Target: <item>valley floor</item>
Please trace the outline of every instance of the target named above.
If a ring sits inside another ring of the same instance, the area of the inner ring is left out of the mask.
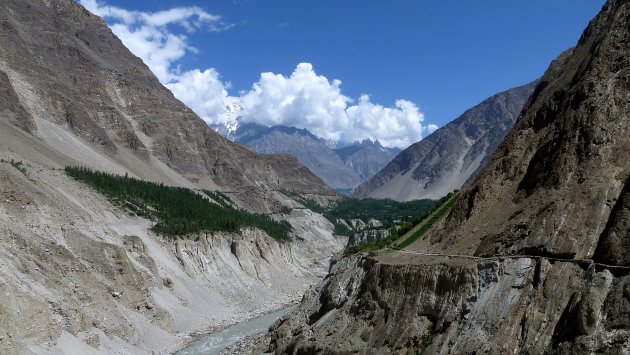
[[[320,215],[307,210],[295,209],[287,218],[300,238],[288,243],[279,243],[257,229],[245,229],[240,233],[208,233],[176,238],[158,236],[149,231],[150,221],[128,215],[93,190],[67,177],[63,171],[26,162],[18,168],[8,162],[15,157],[9,153],[0,153],[4,162],[0,164],[0,241],[5,247],[0,250],[0,292],[4,295],[0,310],[0,354],[143,354],[172,352],[192,340],[194,334],[206,333],[260,314],[279,309],[300,299],[304,291],[321,280],[328,270],[320,261],[343,248],[345,240],[332,237],[333,225]],[[287,198],[288,207],[295,203]]]

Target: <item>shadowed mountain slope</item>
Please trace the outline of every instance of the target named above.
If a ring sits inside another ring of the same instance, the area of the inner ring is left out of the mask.
[[[585,31],[574,50],[565,53],[553,63],[538,84],[516,123],[478,177],[462,191],[451,212],[424,237],[403,250],[386,253],[376,257],[356,256],[339,260],[322,286],[305,297],[299,309],[273,326],[271,350],[295,353],[341,351],[414,353],[535,353],[564,354],[587,353],[626,353],[630,351],[630,290],[628,183],[630,165],[630,0],[609,0]]]
[[[460,188],[469,180],[477,175],[514,123],[527,99],[534,89],[536,81],[524,86],[508,90],[488,98],[459,117],[422,140],[412,145],[397,155],[394,159],[372,178],[357,188],[354,195],[358,197],[387,198],[403,201],[426,198],[437,199],[456,189]]]
[[[296,302],[305,288],[319,281],[327,269],[320,260],[342,249],[345,241],[332,235],[333,224],[280,192],[286,190],[324,203],[339,196],[293,157],[261,154],[219,136],[161,85],[145,64],[126,49],[105,23],[72,0],[1,0],[0,5],[0,246],[0,354],[171,354],[196,335]],[[69,165],[89,166],[93,169],[150,180],[159,184],[89,174],[83,169],[62,169]],[[212,201],[222,204],[265,213],[264,217],[213,205]],[[270,236],[288,228],[292,241],[279,242]],[[167,218],[173,229],[159,227]]]

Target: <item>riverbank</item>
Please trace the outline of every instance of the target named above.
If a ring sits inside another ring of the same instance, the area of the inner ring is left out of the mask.
[[[278,319],[295,308],[296,304],[291,304],[290,306],[271,312],[262,315],[254,316],[240,322],[224,327],[220,330],[197,337],[175,353],[177,355],[189,355],[231,353],[236,353],[243,352],[247,349],[262,351],[266,350],[266,344],[263,344],[263,338],[270,325]]]
[[[267,352],[271,338],[269,333],[267,331],[251,336],[250,336],[238,341],[234,345],[229,346],[219,353],[219,355],[247,354],[262,354]]]

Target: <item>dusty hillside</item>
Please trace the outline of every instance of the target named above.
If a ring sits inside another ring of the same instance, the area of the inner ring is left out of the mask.
[[[628,211],[630,157],[630,1],[610,0],[585,31],[576,48],[553,63],[536,88],[514,127],[476,180],[464,191],[448,217],[424,238],[405,250],[387,253],[375,258],[357,256],[340,260],[322,286],[305,297],[299,310],[274,325],[271,348],[283,352],[297,353],[343,351],[373,352],[480,353],[630,353],[630,281]]]
[[[36,1],[6,0],[0,10],[0,106],[2,114],[0,135],[3,148],[45,166],[56,167],[68,164],[87,164],[102,170],[131,172],[139,177],[170,184],[218,189],[229,192],[246,208],[259,211],[277,210],[279,205],[269,192],[281,188],[304,193],[334,196],[334,191],[289,156],[260,155],[247,148],[232,143],[217,134],[162,86],[144,63],[128,51],[100,18],[91,14],[72,0]]]
[[[467,111],[459,117],[422,140],[412,145],[398,154],[395,158],[374,176],[355,190],[354,195],[358,197],[389,198],[400,201],[407,201],[426,198],[437,199],[456,189],[460,189],[467,181],[475,177],[485,165],[516,120],[523,106],[534,89],[536,82],[502,92],[491,97]]]
[[[341,241],[331,237],[331,223],[307,210],[295,210],[288,219],[301,240],[280,244],[258,230],[248,229],[239,234],[221,233],[205,233],[184,237],[162,237],[149,232],[150,221],[131,217],[90,188],[67,177],[65,172],[27,163],[17,168],[5,161],[0,163],[0,270],[0,290],[4,296],[0,308],[0,354],[40,353],[45,354],[146,354],[173,351],[189,340],[186,334],[205,331],[237,321],[257,313],[275,309],[298,299],[307,286],[317,282],[327,269],[319,261],[342,247]],[[12,157],[0,154],[4,161]]]
[[[336,198],[336,193],[293,158],[286,156],[260,155],[247,148],[229,142],[209,129],[203,121],[172,96],[138,58],[130,54],[99,17],[93,16],[72,0],[28,1],[7,0],[0,7],[0,212],[0,291],[0,354],[146,354],[171,352],[187,342],[191,333],[207,331],[294,302],[308,286],[318,282],[327,269],[321,261],[343,247],[344,242],[332,237],[332,224],[277,191],[292,190],[322,201]],[[163,237],[148,231],[153,222],[129,215],[92,189],[69,178],[61,168],[66,165],[82,165],[179,186],[226,191],[241,207],[260,212],[278,211],[283,207],[296,208],[288,215],[272,215],[290,222],[296,237],[291,243],[279,243],[259,230],[247,228],[237,234],[216,232],[177,237]]]

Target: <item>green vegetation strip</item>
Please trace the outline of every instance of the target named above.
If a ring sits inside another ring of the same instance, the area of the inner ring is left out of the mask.
[[[364,199],[348,198],[346,197],[337,202],[333,208],[325,212],[323,215],[333,222],[338,219],[347,220],[358,219],[366,222],[373,218],[383,223],[383,228],[390,228],[401,221],[410,219],[425,212],[430,210],[436,205],[436,201],[424,199],[405,202],[400,202],[389,199],[372,199],[368,198]]]
[[[375,252],[384,248],[390,246],[399,238],[396,234],[387,238],[377,240],[373,242],[365,243],[358,245],[352,247],[345,252],[346,255],[350,254],[354,254],[360,252],[366,252],[370,253]]]
[[[317,202],[306,197],[296,192],[285,190],[279,190],[284,194],[289,197],[301,204],[306,208],[314,212],[322,214],[327,210]]]
[[[115,175],[96,171],[83,167],[66,167],[65,172],[73,178],[91,186],[114,202],[136,215],[142,216],[157,221],[151,229],[158,234],[174,236],[192,234],[204,231],[224,231],[238,233],[242,227],[255,227],[261,229],[276,240],[287,241],[291,239],[289,235],[291,227],[286,221],[278,222],[265,215],[251,213],[231,207],[229,197],[219,192],[203,191],[216,201],[219,205],[213,203],[195,191],[180,187],[171,187],[124,176]]]
[[[459,194],[455,193],[445,202],[432,214],[430,215],[419,229],[408,238],[398,245],[399,248],[405,248],[413,243],[424,235],[433,225],[444,217],[451,209],[456,201]]]
[[[223,207],[228,208],[232,208],[233,203],[229,197],[223,193],[218,191],[212,191],[204,189],[202,191],[216,202]]]
[[[402,224],[409,230],[421,220],[412,216],[422,216],[436,206],[438,202],[428,199],[405,202],[400,202],[389,199],[360,199],[345,197],[334,203],[328,207],[323,207],[314,201],[294,192],[281,191],[286,195],[313,211],[321,214],[335,225],[334,234],[338,235],[349,236],[356,232],[343,224],[336,221],[341,220],[347,221],[356,219],[368,222],[371,218],[383,222],[383,226],[377,229],[387,229],[392,228],[402,221],[408,221]]]
[[[454,199],[458,192],[457,189],[443,197],[438,201],[426,200],[431,202],[431,209],[428,208],[416,210],[416,217],[407,219],[406,221],[391,228],[391,235],[386,238],[377,240],[373,242],[357,245],[347,250],[346,253],[349,254],[360,252],[367,252],[372,253],[387,247],[395,249],[400,249],[399,245],[395,245],[396,241],[403,237],[415,228],[419,228],[427,224],[433,216],[439,212],[445,204]]]

